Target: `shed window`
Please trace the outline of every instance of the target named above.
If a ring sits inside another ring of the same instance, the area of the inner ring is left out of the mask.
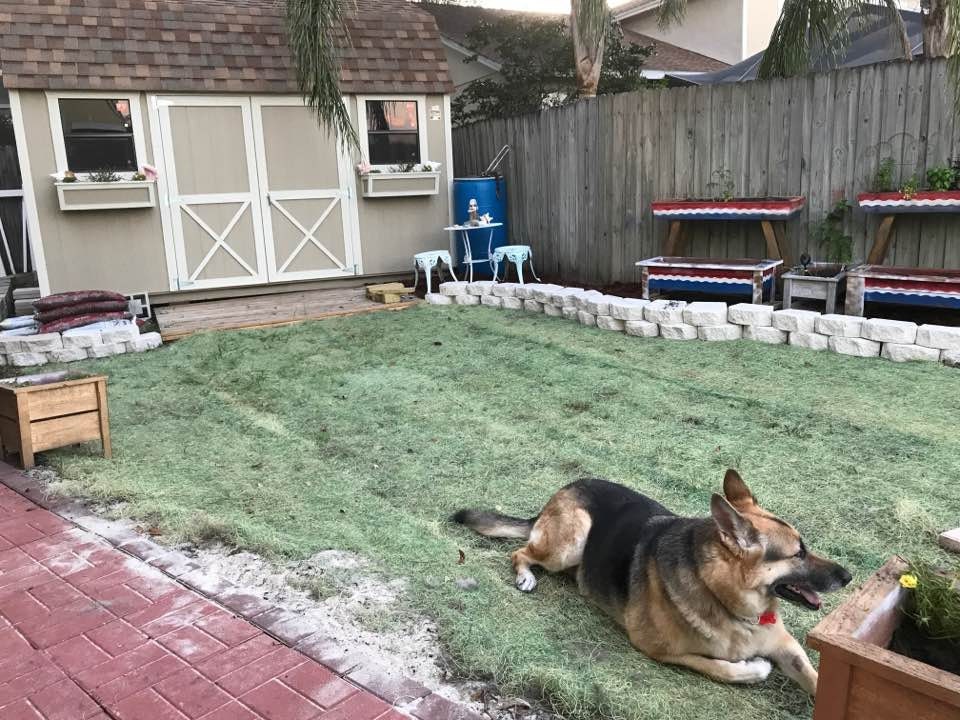
[[[417,101],[370,100],[366,102],[366,126],[369,160],[372,165],[392,165],[410,163],[417,164],[421,162],[421,156]]]
[[[89,172],[106,171],[123,172],[136,171],[138,167],[136,155],[133,124],[129,98],[110,99],[98,98],[61,98],[58,102],[68,168],[75,172]]]

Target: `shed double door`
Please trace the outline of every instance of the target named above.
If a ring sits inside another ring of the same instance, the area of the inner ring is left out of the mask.
[[[271,98],[174,96],[157,99],[163,156],[163,170],[177,275],[174,285],[177,289],[213,288],[349,275],[358,273],[359,245],[353,231],[353,210],[349,163],[333,138],[320,129],[313,115],[298,97]]]

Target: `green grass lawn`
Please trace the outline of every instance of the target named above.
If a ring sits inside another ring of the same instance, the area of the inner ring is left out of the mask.
[[[460,506],[491,506],[526,516],[533,515],[556,488],[580,476],[601,476],[626,483],[681,512],[704,515],[727,467],[738,467],[766,507],[797,524],[810,547],[847,565],[861,582],[892,553],[943,560],[932,532],[960,524],[960,372],[933,364],[898,364],[746,342],[713,343],[637,339],[554,319],[486,308],[422,307],[268,330],[207,334],[144,355],[89,362],[87,368],[108,373],[115,459],[105,462],[89,449],[59,451],[46,456],[65,475],[65,491],[123,503],[127,513],[190,540],[224,538],[240,547],[296,558],[332,547],[363,553],[388,574],[409,578],[413,606],[437,619],[443,641],[465,675],[492,677],[509,691],[544,697],[568,718],[680,718],[692,720],[762,720],[811,717],[811,703],[778,672],[759,687],[730,687],[644,659],[609,620],[578,597],[571,580],[548,576],[530,596],[515,591],[508,558],[510,542],[482,539],[445,521]],[[801,639],[822,615],[790,607],[784,613],[787,626]],[[475,577],[480,588],[468,593],[455,585],[461,577]],[[834,594],[825,603],[828,611],[842,598]]]

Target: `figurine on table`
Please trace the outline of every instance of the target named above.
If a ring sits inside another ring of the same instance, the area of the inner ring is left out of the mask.
[[[465,225],[474,227],[480,225],[478,204],[476,199],[470,199],[468,207],[468,220]]]

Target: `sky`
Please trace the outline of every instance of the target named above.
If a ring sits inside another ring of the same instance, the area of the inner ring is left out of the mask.
[[[464,4],[476,4],[485,7],[526,11],[547,12],[570,12],[570,0],[477,0],[479,1]],[[612,9],[630,0],[608,0],[608,4]]]

